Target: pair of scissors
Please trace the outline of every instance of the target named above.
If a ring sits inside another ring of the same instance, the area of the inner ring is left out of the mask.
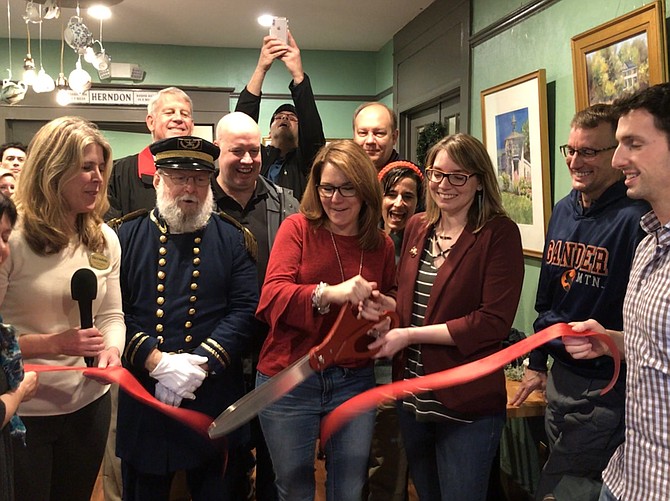
[[[358,310],[346,302],[341,308],[336,321],[321,344],[313,348],[305,355],[281,371],[264,384],[250,392],[230,406],[213,421],[208,430],[210,438],[215,439],[227,434],[251,420],[263,409],[282,397],[311,375],[322,371],[343,361],[364,360],[370,359],[378,350],[369,350],[368,346],[374,339],[369,333],[377,323],[386,318],[391,319],[391,328],[400,325],[396,312],[384,312],[376,322],[357,318]]]

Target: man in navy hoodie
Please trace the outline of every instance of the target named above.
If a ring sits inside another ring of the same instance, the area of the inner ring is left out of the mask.
[[[594,318],[609,329],[622,330],[622,306],[635,249],[644,235],[639,223],[641,216],[650,209],[646,202],[627,198],[621,171],[611,168],[612,156],[617,145],[615,134],[618,119],[610,105],[598,104],[577,113],[573,119],[567,144],[561,146],[572,180],[572,191],[555,205],[548,227],[535,307],[539,315],[533,326],[536,332],[556,323]],[[576,360],[568,355],[562,342],[556,340],[531,353],[520,389],[511,403],[519,405],[535,389],[546,389],[547,403],[545,425],[550,447],[549,457],[543,469],[536,492],[536,499],[597,500],[601,485],[601,474],[618,445],[624,440],[624,419],[625,367],[621,372],[614,389],[604,396],[599,395],[613,375],[613,358],[605,356],[590,360]],[[554,359],[551,369],[547,371],[548,355]]]

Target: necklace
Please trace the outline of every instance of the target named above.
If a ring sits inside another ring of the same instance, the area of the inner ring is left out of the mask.
[[[343,266],[337,246],[335,241],[333,232],[330,230],[328,230],[330,234],[331,238],[335,251],[341,274],[342,282],[346,281],[344,273]],[[359,270],[358,274],[361,275],[363,262],[364,251],[365,250],[361,249],[361,254],[360,261]]]
[[[452,240],[452,238],[447,236],[439,236],[434,234],[433,238],[433,242],[437,248],[437,253],[433,254],[433,259],[440,257],[446,258],[446,255],[450,252],[453,247],[453,244],[444,250],[440,244],[440,240]]]

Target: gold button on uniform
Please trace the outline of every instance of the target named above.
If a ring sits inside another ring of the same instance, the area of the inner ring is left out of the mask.
[[[192,322],[190,321],[186,321],[184,325],[187,329],[192,327]]]
[[[166,259],[164,258],[160,258],[158,262],[160,266],[165,266],[166,264]]]
[[[159,305],[163,305],[165,301],[164,297],[158,297],[157,300],[157,304]]]
[[[159,249],[159,253],[161,256],[165,256],[167,252],[167,249],[164,247],[160,247]]]
[[[160,280],[161,280],[165,279],[166,273],[163,271],[159,271],[157,275]]]
[[[197,257],[193,259],[193,264],[197,266],[198,265],[200,264],[200,259],[201,258]]]
[[[157,309],[156,312],[156,317],[158,318],[162,318],[164,315],[164,310],[160,309]]]
[[[162,333],[164,329],[162,324],[157,324],[156,327],[156,331],[160,333],[161,331]]]
[[[196,302],[197,298],[197,296],[190,296],[189,301],[192,303]]]
[[[196,311],[194,308],[190,308],[188,311],[188,314],[192,316],[193,315],[195,315]]]
[[[191,283],[190,287],[192,291],[193,290],[197,290],[198,288],[198,284],[196,283]]]
[[[167,241],[168,240],[166,235],[162,235],[159,237],[159,241],[162,243],[166,243]]]
[[[194,240],[195,244],[200,244],[202,241],[201,237],[196,237]]]
[[[163,292],[165,290],[165,286],[162,284],[158,284],[157,287],[157,291],[159,292]]]
[[[192,273],[192,275],[194,278],[198,278],[200,275],[200,274],[199,270],[194,270]]]
[[[191,335],[187,335],[185,338],[186,343],[187,342],[191,342],[193,338],[192,337]]]
[[[199,255],[200,251],[200,248],[196,247],[193,248],[193,252],[195,255]]]

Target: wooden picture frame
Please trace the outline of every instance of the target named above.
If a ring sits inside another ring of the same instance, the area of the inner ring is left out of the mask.
[[[576,110],[579,111],[595,103],[610,103],[617,98],[643,88],[667,81],[667,63],[665,33],[665,10],[663,1],[657,0],[601,25],[571,38]]]
[[[518,225],[521,233],[524,255],[542,258],[545,236],[551,210],[551,202],[546,84],[546,74],[544,68],[536,71],[482,91],[481,97],[483,141],[496,170],[503,198],[503,204],[509,215]]]

